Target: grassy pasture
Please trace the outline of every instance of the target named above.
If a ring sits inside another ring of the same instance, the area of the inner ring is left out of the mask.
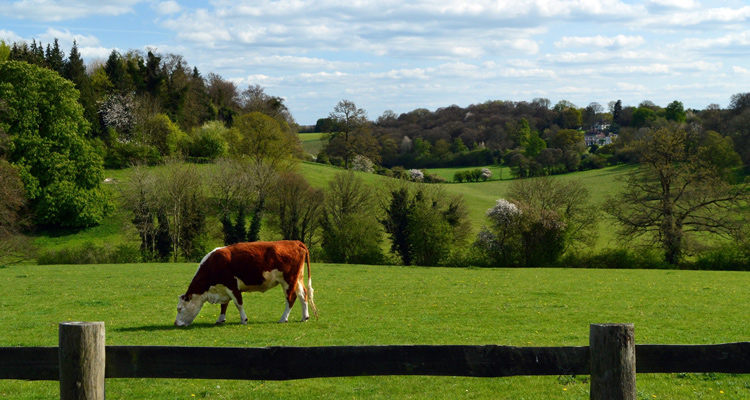
[[[323,133],[298,133],[302,146],[306,153],[308,153],[314,156],[317,156],[318,152],[322,149],[325,143],[323,139]]]
[[[104,321],[109,345],[171,345],[236,347],[419,344],[493,344],[523,346],[587,346],[589,323],[634,322],[637,343],[707,344],[750,340],[750,274],[733,272],[540,269],[492,269],[486,270],[315,264],[311,265],[320,319],[304,323],[275,324],[284,309],[281,289],[246,295],[245,302],[250,324],[239,325],[237,310],[230,306],[227,324],[214,327],[218,305],[206,305],[191,328],[173,328],[177,295],[183,293],[195,271],[196,264],[128,264],[120,265],[48,266],[10,266],[0,268],[0,284],[5,289],[0,301],[0,346],[57,346],[57,323],[70,320]],[[374,377],[319,379],[285,382],[134,379],[107,380],[107,394],[109,399],[188,399],[192,398],[335,399],[457,399],[588,399],[587,377],[555,377],[473,378],[429,377]],[[750,399],[750,376],[701,374],[638,375],[638,399]],[[19,399],[56,398],[58,382],[0,381],[0,397]],[[300,319],[300,309],[296,304],[290,319]]]

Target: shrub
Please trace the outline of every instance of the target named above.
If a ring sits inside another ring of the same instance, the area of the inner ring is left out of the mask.
[[[360,155],[356,155],[352,160],[351,165],[351,169],[355,171],[360,171],[368,173],[373,173],[375,169],[374,164],[371,160],[364,156]]]
[[[206,124],[202,127],[196,130],[189,147],[189,155],[193,157],[207,158],[212,160],[227,154],[228,150],[228,145],[227,141],[224,137],[224,132],[228,129],[219,121],[213,121]]]
[[[424,178],[424,182],[427,183],[444,183],[446,180],[442,177],[435,174],[426,174]]]
[[[115,141],[109,148],[104,159],[104,164],[105,168],[118,169],[126,168],[135,163],[143,163],[149,165],[154,165],[160,162],[162,156],[155,147],[143,144],[138,144],[134,142],[121,143]]]
[[[572,268],[603,269],[673,269],[673,266],[665,262],[657,252],[651,250],[643,249],[638,251],[621,248],[614,249],[604,249],[598,253],[569,253],[564,256],[561,264],[567,267]]]
[[[685,264],[686,268],[702,270],[738,271],[750,271],[750,258],[735,246],[725,246],[705,253],[698,256],[697,260],[691,264]]]
[[[466,175],[464,171],[456,171],[454,175],[453,180],[459,183],[463,183],[464,180],[466,180]]]
[[[412,181],[418,182],[422,182],[424,179],[424,174],[421,170],[417,169],[411,169],[408,171],[409,177]]]
[[[38,256],[37,261],[38,265],[81,264],[104,264],[127,263],[136,263],[142,261],[141,253],[137,246],[126,244],[121,244],[113,248],[110,246],[98,246],[90,242],[87,242],[77,248],[65,248],[57,250],[48,250],[43,252]]]
[[[331,163],[327,154],[324,150],[321,149],[318,153],[316,157],[316,162],[323,164],[331,164]]]

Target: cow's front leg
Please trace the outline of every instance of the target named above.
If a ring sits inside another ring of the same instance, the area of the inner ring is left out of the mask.
[[[283,323],[288,322],[288,318],[297,296],[295,292],[295,287],[290,287],[285,290],[285,294],[286,306],[285,310],[279,322],[279,323]]]
[[[221,306],[221,310],[220,315],[218,319],[215,324],[221,324],[225,322],[226,318],[226,312],[228,305],[228,301],[227,303],[223,303],[219,306]]]
[[[240,314],[240,319],[242,324],[247,324],[248,320],[243,306],[242,295],[240,291],[232,289],[230,295]]]

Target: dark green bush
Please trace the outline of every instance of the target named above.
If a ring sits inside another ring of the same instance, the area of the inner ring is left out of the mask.
[[[98,246],[90,242],[88,242],[77,248],[65,248],[57,250],[51,250],[43,251],[37,258],[37,264],[42,265],[76,264],[101,264],[134,263],[141,262],[142,258],[139,248],[134,245],[122,244],[113,248],[110,246]]]

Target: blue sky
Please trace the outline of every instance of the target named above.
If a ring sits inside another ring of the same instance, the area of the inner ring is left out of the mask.
[[[241,90],[254,83],[265,87],[268,94],[283,97],[299,124],[314,124],[318,118],[326,117],[340,99],[352,100],[374,120],[386,110],[402,113],[418,108],[434,109],[454,104],[462,106],[493,100],[530,101],[541,96],[555,103],[565,99],[582,108],[594,101],[604,105],[619,99],[626,105],[636,105],[646,99],[663,106],[676,99],[687,107],[701,109],[713,103],[727,108],[731,94],[750,91],[750,3],[743,1],[659,0],[496,0],[492,1],[432,0],[321,0],[232,0],[189,1],[93,0],[60,1],[46,0],[0,1],[0,38],[10,42],[38,40],[46,44],[57,38],[66,53],[75,39],[86,62],[106,59],[113,48],[123,53],[131,49],[179,54],[204,74],[213,72],[235,82]]]

